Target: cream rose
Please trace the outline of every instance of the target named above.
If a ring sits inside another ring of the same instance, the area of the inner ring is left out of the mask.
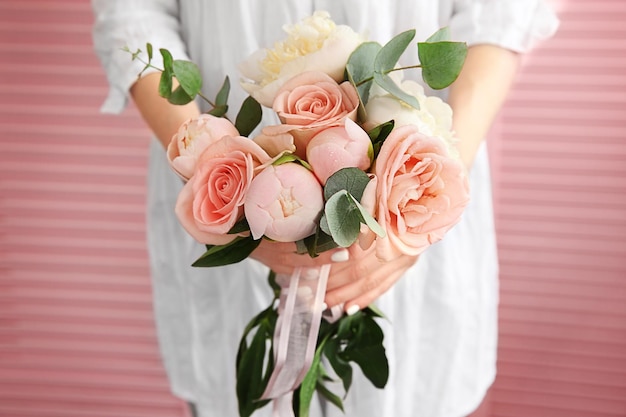
[[[468,182],[463,165],[457,158],[450,157],[444,143],[440,138],[423,135],[415,125],[408,125],[393,130],[382,146],[375,164],[375,173],[378,180],[376,193],[377,199],[376,218],[386,232],[386,237],[377,239],[376,248],[378,257],[385,260],[392,259],[400,254],[416,256],[422,252],[429,246],[442,238],[451,227],[458,222],[463,211],[469,200]]]
[[[356,89],[348,82],[338,83],[323,72],[305,72],[287,81],[279,91],[274,102],[273,108],[283,124],[265,127],[263,132],[270,135],[276,135],[289,132],[294,138],[295,152],[300,157],[305,157],[307,144],[313,136],[324,129],[343,125],[346,118],[355,120],[359,101]]]
[[[251,95],[264,106],[271,107],[278,90],[287,80],[302,72],[309,71],[322,71],[338,82],[343,79],[345,66],[350,55],[364,39],[349,27],[344,25],[336,25],[330,18],[328,12],[319,11],[295,25],[287,25],[283,28],[287,34],[287,38],[275,44],[273,49],[262,49],[251,56],[239,66],[242,77],[241,86]]]
[[[225,118],[220,118],[207,114],[203,114],[199,116],[188,120],[182,124],[177,132],[172,138],[167,149],[167,157],[170,164],[174,171],[186,181],[194,174],[198,157],[208,146],[225,136],[238,136],[239,133],[233,124]]]
[[[234,137],[226,136],[206,148],[199,158],[195,175],[187,182],[179,194],[175,209],[179,220],[188,233],[198,241],[205,244],[216,245],[227,244],[237,236],[227,233],[243,216],[244,210],[243,205],[248,189],[258,167],[270,161],[270,156],[254,142],[248,138],[236,136]]]
[[[452,127],[452,110],[448,104],[438,97],[425,95],[423,87],[415,81],[407,80],[399,83],[401,89],[417,99],[420,106],[419,110],[404,103],[380,88],[372,88],[370,97],[365,109],[367,116],[363,126],[369,130],[377,125],[393,119],[396,127],[406,126],[410,124],[418,127],[419,131],[428,136],[434,136],[444,139],[450,151],[454,151]]]

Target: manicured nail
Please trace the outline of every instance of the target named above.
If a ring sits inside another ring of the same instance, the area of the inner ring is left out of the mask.
[[[355,314],[359,311],[360,311],[360,307],[357,305],[352,305],[346,310],[346,314],[349,316],[351,316]]]
[[[343,249],[335,252],[331,255],[331,261],[336,262],[345,262],[349,260],[349,253],[347,249]]]
[[[321,308],[322,308],[322,312],[323,311],[327,310],[328,306],[325,302],[323,302]]]

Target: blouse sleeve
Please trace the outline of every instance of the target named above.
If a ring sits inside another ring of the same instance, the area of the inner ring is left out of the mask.
[[[559,24],[557,17],[544,1],[540,0],[455,0],[453,14],[450,24],[450,29],[454,39],[466,42],[470,45],[477,44],[494,44],[518,52],[528,52],[536,43],[553,35]]]
[[[109,85],[109,94],[101,108],[102,113],[120,113],[128,103],[129,90],[145,64],[133,59],[130,53],[122,50],[125,46],[132,51],[139,49],[144,50],[143,58],[147,60],[146,43],[151,43],[154,48],[152,64],[161,68],[162,62],[158,48],[167,48],[176,59],[187,59],[184,43],[180,34],[177,0],[91,0],[95,20],[93,31],[94,48],[105,70]],[[156,70],[149,70],[146,74]]]

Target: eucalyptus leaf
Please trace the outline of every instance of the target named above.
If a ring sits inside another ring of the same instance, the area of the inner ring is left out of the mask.
[[[261,239],[255,240],[250,236],[246,237],[238,237],[228,244],[222,245],[207,245],[207,251],[191,265],[195,267],[207,267],[222,266],[237,263],[247,258],[258,246],[261,242]]]
[[[228,106],[226,105],[221,105],[213,108],[206,113],[217,117],[222,117],[226,114],[228,110]]]
[[[173,83],[172,79],[173,75],[171,70],[163,70],[161,74],[158,89],[159,95],[167,99],[171,96],[172,92]]]
[[[162,57],[163,63],[163,71],[166,72],[166,71],[172,74],[174,73],[173,66],[173,58],[171,54],[167,49],[161,48],[159,51]]]
[[[235,125],[241,136],[249,136],[259,124],[262,119],[262,109],[258,101],[251,96],[248,96],[243,102],[239,112],[236,117]]]
[[[378,73],[384,73],[388,72],[394,68],[402,54],[405,52],[408,46],[414,38],[416,33],[415,29],[411,29],[397,35],[381,48],[376,57],[374,63],[374,71]]]
[[[188,103],[192,101],[194,97],[190,96],[180,85],[172,91],[169,97],[167,98],[170,103],[177,105],[183,105]]]
[[[449,27],[442,27],[429,37],[425,42],[432,43],[446,41],[450,41],[451,39],[450,35],[451,36]]]
[[[447,87],[455,81],[459,74],[463,66],[467,53],[467,45],[462,42],[454,42],[448,41],[449,34],[446,28],[437,32],[426,41],[418,43],[418,54],[422,70],[422,76],[425,82],[433,89],[442,89]]]
[[[370,180],[367,174],[358,168],[350,167],[348,168],[342,168],[329,177],[324,187],[324,198],[327,200],[336,193],[344,189],[358,200],[362,199],[363,192]]]
[[[354,199],[350,196],[346,190],[341,190],[328,199],[325,206],[325,213],[330,233],[336,243],[342,247],[349,247],[356,241],[360,232],[360,227],[361,219],[358,208],[354,203]]]
[[[360,221],[365,224],[377,235],[382,238],[386,237],[386,232],[368,211],[350,194],[348,196],[353,199],[353,203],[355,204],[358,209],[360,216]]]
[[[368,101],[370,89],[373,81],[374,63],[376,56],[383,46],[375,42],[365,42],[358,46],[351,54],[348,60],[346,67],[347,78],[357,89],[361,104],[360,108],[364,108]]]
[[[198,66],[193,62],[182,60],[174,60],[172,64],[172,70],[182,89],[193,99],[200,92],[202,85],[202,77]]]
[[[401,100],[412,107],[418,110],[421,109],[418,100],[413,96],[407,93],[398,86],[389,75],[382,73],[376,72],[374,75],[374,79],[377,84],[382,88],[388,92],[393,96]]]
[[[228,99],[230,92],[230,81],[228,76],[226,76],[222,85],[216,96],[215,101],[216,106],[219,106],[226,105],[228,101]]]

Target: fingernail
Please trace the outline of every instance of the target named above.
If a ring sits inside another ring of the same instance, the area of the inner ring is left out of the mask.
[[[345,262],[349,260],[349,253],[347,249],[343,249],[335,252],[331,255],[331,261],[336,262]]]
[[[323,302],[321,308],[322,308],[322,312],[323,311],[327,310],[328,306],[325,302]]]
[[[360,311],[360,307],[357,305],[352,305],[346,310],[346,314],[349,316],[351,316],[355,314],[359,311]]]

